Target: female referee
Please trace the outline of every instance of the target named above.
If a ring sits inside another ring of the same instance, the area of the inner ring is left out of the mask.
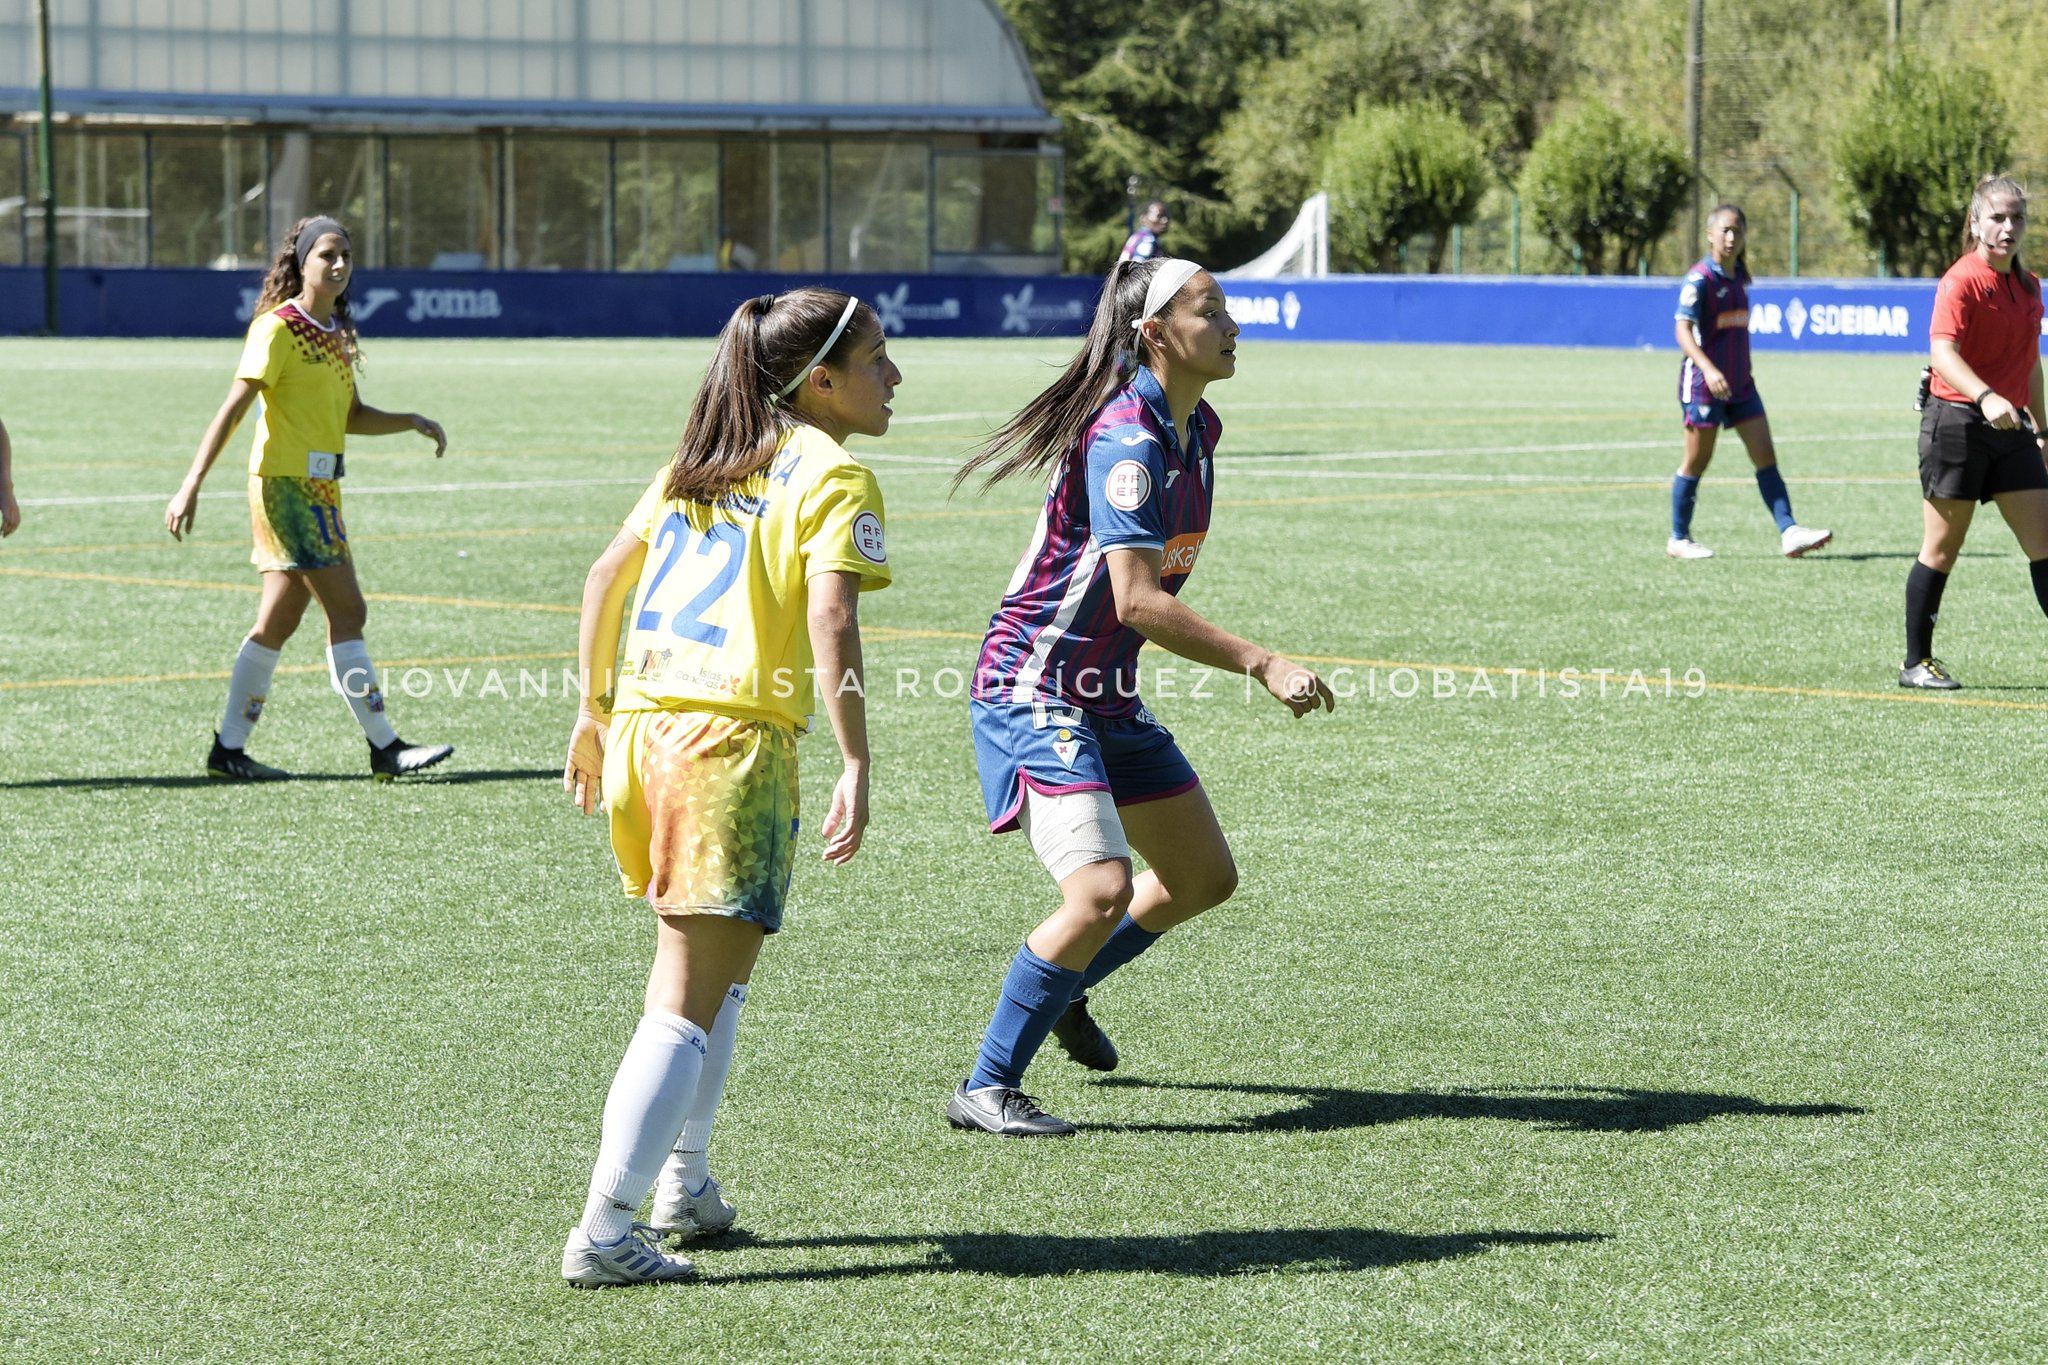
[[[1677,559],[1706,559],[1714,552],[1692,539],[1691,525],[1699,484],[1711,460],[1720,428],[1734,427],[1751,459],[1760,493],[1779,530],[1781,553],[1795,559],[1830,543],[1831,531],[1798,526],[1793,516],[1788,492],[1781,476],[1765,410],[1751,375],[1747,301],[1746,218],[1740,206],[1722,203],[1708,217],[1708,255],[1692,268],[1682,285],[1674,332],[1684,356],[1678,393],[1685,433],[1684,455],[1671,487],[1671,531],[1666,554]]]
[[[691,1262],[660,1250],[661,1234],[697,1235],[730,1228],[735,1213],[705,1165],[705,1149],[731,1060],[738,1017],[763,936],[780,928],[797,830],[796,736],[808,725],[813,661],[844,763],[823,826],[825,861],[841,865],[857,853],[868,818],[869,772],[857,594],[889,583],[880,492],[873,476],[841,447],[850,434],[884,435],[900,373],[889,359],[878,315],[839,290],[806,288],[744,302],[725,326],[671,463],[655,478],[586,578],[579,637],[584,700],[569,742],[563,786],[587,814],[602,795],[626,894],[647,900],[657,918],[655,952],[641,1016],[604,1105],[599,1151],[582,1219],[563,1252],[562,1276],[578,1288],[688,1277]],[[629,591],[636,603],[616,694],[609,686]],[[653,1184],[651,1225],[633,1220]]]
[[[987,631],[971,688],[972,733],[991,831],[1021,828],[1061,892],[1061,905],[1028,936],[1010,966],[973,1070],[947,1103],[954,1126],[1018,1137],[1072,1134],[1074,1125],[1046,1113],[1021,1088],[1023,1074],[1050,1031],[1084,1067],[1112,1070],[1118,1053],[1087,1012],[1085,993],[1172,928],[1231,896],[1238,880],[1230,849],[1193,767],[1137,695],[1137,657],[1148,640],[1194,662],[1254,677],[1297,716],[1336,704],[1328,686],[1310,670],[1219,628],[1177,600],[1209,529],[1219,420],[1202,396],[1208,384],[1234,374],[1237,330],[1216,280],[1191,261],[1120,262],[1103,289],[1086,344],[1060,377],[991,438],[954,481],[982,472],[984,488],[1017,472],[1051,475],[1038,526]],[[1150,868],[1133,876],[1133,850]]]
[[[389,413],[362,404],[353,377],[361,355],[346,293],[353,263],[347,229],[331,217],[302,218],[287,234],[264,282],[234,379],[163,519],[175,539],[193,528],[202,482],[251,405],[261,399],[248,488],[255,547],[250,558],[263,577],[256,624],[240,648],[230,675],[228,702],[205,767],[212,778],[235,781],[274,780],[287,774],[249,758],[244,744],[261,713],[283,645],[295,631],[309,602],[317,597],[327,618],[330,682],[348,703],[368,741],[372,776],[383,781],[434,766],[453,753],[450,745],[409,745],[399,738],[388,717],[363,635],[366,612],[342,519],[340,491],[346,436],[417,431],[433,440],[438,458],[447,446],[442,427],[418,413]]]
[[[1923,506],[1923,542],[1906,587],[1906,654],[1899,680],[1903,687],[1951,691],[1961,686],[1932,652],[1932,635],[1945,587],[1979,502],[1995,502],[2028,559],[2036,599],[2048,613],[2048,446],[2040,349],[2044,308],[2039,280],[2020,263],[2019,250],[2026,225],[2027,197],[2019,183],[1998,175],[1979,180],[1968,209],[1964,238],[1967,252],[1942,276],[1930,327],[1930,400],[1923,408],[1919,445]]]

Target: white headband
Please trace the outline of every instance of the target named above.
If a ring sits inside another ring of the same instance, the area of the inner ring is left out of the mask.
[[[785,398],[797,388],[814,368],[823,361],[843,334],[859,303],[858,298],[850,297],[837,323],[818,350],[777,394],[777,398]]]
[[[1134,331],[1161,310],[1202,267],[1189,259],[1174,258],[1164,262],[1154,271],[1147,287],[1143,311],[1132,325]]]

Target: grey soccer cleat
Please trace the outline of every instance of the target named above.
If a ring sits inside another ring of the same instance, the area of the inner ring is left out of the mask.
[[[731,1228],[736,1218],[736,1208],[724,1197],[722,1188],[715,1178],[707,1176],[704,1187],[693,1195],[686,1189],[684,1181],[665,1167],[656,1183],[649,1221],[658,1232],[686,1240],[723,1233]]]
[[[613,1244],[597,1246],[580,1227],[571,1232],[562,1257],[562,1277],[571,1287],[584,1288],[681,1281],[694,1277],[695,1267],[689,1260],[658,1250],[659,1231],[645,1224],[635,1223],[629,1233]]]
[[[1929,690],[1958,690],[1963,686],[1950,675],[1940,660],[1930,657],[1901,670],[1898,683],[1902,687]]]

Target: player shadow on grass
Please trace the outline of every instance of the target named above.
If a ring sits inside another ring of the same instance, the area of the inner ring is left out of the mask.
[[[1071,1235],[987,1232],[858,1235],[763,1239],[741,1231],[709,1245],[719,1248],[802,1249],[827,1248],[927,1248],[921,1256],[877,1263],[700,1275],[704,1283],[796,1282],[957,1273],[1028,1277],[1125,1272],[1217,1277],[1281,1270],[1364,1271],[1464,1257],[1500,1247],[1604,1242],[1608,1234],[1503,1230],[1452,1234],[1417,1234],[1370,1228],[1284,1228],[1241,1231],[1214,1230],[1178,1235]]]
[[[268,784],[228,784],[203,773],[192,774],[38,779],[0,783],[0,791],[43,790],[99,791],[144,788],[169,789],[204,787],[224,788],[237,785],[264,785]],[[560,768],[430,771],[404,778],[404,785],[452,785],[561,778]],[[287,783],[360,783],[369,780],[368,772],[358,769],[346,772],[324,773],[293,773],[280,781]]]
[[[1096,1082],[1097,1086],[1224,1092],[1294,1098],[1295,1107],[1234,1120],[1187,1123],[1087,1123],[1087,1131],[1180,1134],[1333,1131],[1418,1119],[1493,1119],[1533,1123],[1549,1129],[1578,1132],[1658,1132],[1723,1117],[1825,1117],[1863,1114],[1862,1108],[1832,1103],[1775,1104],[1740,1095],[1577,1086],[1542,1086],[1493,1091],[1465,1088],[1442,1091],[1369,1091],[1324,1087],[1218,1082],[1153,1082],[1131,1077],[1112,1077]]]

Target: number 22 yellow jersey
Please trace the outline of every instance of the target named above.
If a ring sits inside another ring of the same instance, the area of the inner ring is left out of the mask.
[[[883,501],[875,476],[829,437],[808,424],[795,427],[769,464],[734,489],[719,505],[664,500],[665,468],[645,491],[625,521],[625,529],[647,543],[647,557],[628,610],[629,632],[615,711],[691,709],[772,721],[801,731],[808,728],[813,695],[807,583],[816,574],[837,571],[859,574],[862,592],[885,586],[892,578],[885,551]]]

